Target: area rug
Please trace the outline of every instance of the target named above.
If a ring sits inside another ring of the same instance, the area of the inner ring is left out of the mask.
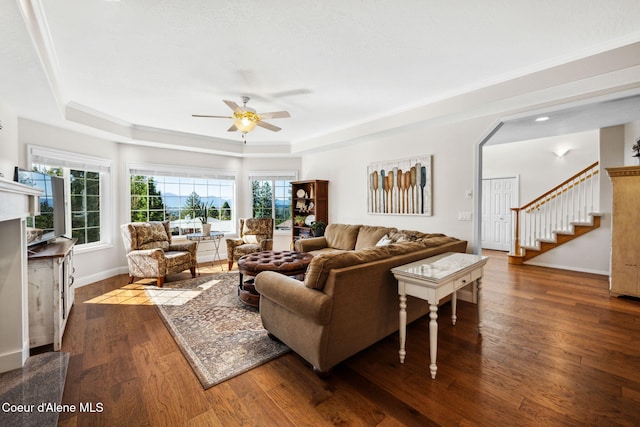
[[[262,326],[259,311],[240,302],[237,289],[239,276],[237,272],[216,274],[187,280],[165,283],[163,288],[148,288],[147,293],[156,306],[161,317],[204,388],[207,389],[217,384],[254,368],[278,357],[290,350],[285,345],[269,338],[266,331]],[[181,295],[174,298],[166,298],[172,294]]]
[[[64,388],[69,360],[69,354],[64,352],[48,352],[28,357],[24,367],[0,374],[0,425],[4,427],[15,426],[36,426],[40,427],[57,425]]]

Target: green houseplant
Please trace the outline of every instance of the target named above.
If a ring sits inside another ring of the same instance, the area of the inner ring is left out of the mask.
[[[211,228],[211,224],[208,223],[210,213],[213,206],[213,202],[201,202],[193,204],[192,212],[195,217],[199,219],[202,225],[202,234],[206,235],[210,234]]]
[[[298,226],[304,226],[305,224],[305,216],[298,216],[300,215],[293,217],[294,224]]]
[[[323,236],[325,231],[326,225],[323,221],[313,221],[310,226],[313,232],[314,237],[319,237]]]

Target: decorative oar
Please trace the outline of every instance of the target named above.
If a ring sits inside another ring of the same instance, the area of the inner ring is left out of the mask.
[[[380,173],[381,179],[381,200],[381,207],[380,212],[384,213],[385,211],[386,213],[386,193],[385,184],[386,186],[385,170],[381,169]]]
[[[398,197],[398,212],[400,213],[404,213],[404,174],[402,170],[398,169],[397,173],[398,181],[398,188],[399,192]]]
[[[368,174],[368,183],[369,189],[368,200],[368,210],[369,212],[373,212],[374,206],[374,198],[373,177],[373,173]]]
[[[410,171],[411,172],[410,176],[411,182],[410,180],[411,190],[411,213],[416,213],[416,208],[417,204],[415,203],[416,191],[416,168],[417,167],[413,166]]]
[[[371,211],[376,213],[379,212],[379,203],[378,190],[379,186],[378,173],[379,172],[375,171],[373,173],[373,179],[374,199],[373,210]]]
[[[395,197],[394,199],[395,184],[394,180],[395,176],[393,169],[392,171],[389,171],[389,177],[388,175],[389,185],[389,212],[394,214],[395,210]]]
[[[391,189],[392,203],[392,211],[393,213],[397,213],[399,212],[398,205],[398,168],[394,166],[393,171],[392,180],[391,185],[392,185]]]
[[[414,213],[419,214],[420,212],[421,201],[421,196],[419,190],[421,170],[421,165],[418,161],[415,165],[416,175],[416,191],[415,198]]]
[[[425,213],[424,206],[424,191],[426,184],[426,178],[427,180],[426,173],[426,167],[422,165],[421,170],[421,177],[420,184],[421,192],[420,190],[421,198],[421,213],[423,214]]]
[[[405,199],[405,213],[410,213],[409,195],[410,179],[410,170],[406,170],[404,179]]]

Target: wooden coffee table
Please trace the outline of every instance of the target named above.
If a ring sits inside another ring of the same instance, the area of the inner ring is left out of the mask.
[[[255,289],[253,277],[264,271],[272,271],[291,276],[303,276],[305,273],[314,255],[305,252],[291,251],[263,251],[242,256],[238,261],[238,268],[240,273],[239,286],[239,297],[242,302],[253,307],[258,307],[260,295]],[[252,279],[245,281],[243,276],[251,276]]]

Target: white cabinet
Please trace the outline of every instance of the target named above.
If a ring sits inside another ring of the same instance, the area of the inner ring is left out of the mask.
[[[74,301],[73,274],[73,249],[76,239],[68,239],[62,238],[53,243],[37,246],[29,252],[28,264],[29,304],[29,342],[31,348],[49,344],[53,344],[53,350],[60,350],[64,331],[70,311]]]

